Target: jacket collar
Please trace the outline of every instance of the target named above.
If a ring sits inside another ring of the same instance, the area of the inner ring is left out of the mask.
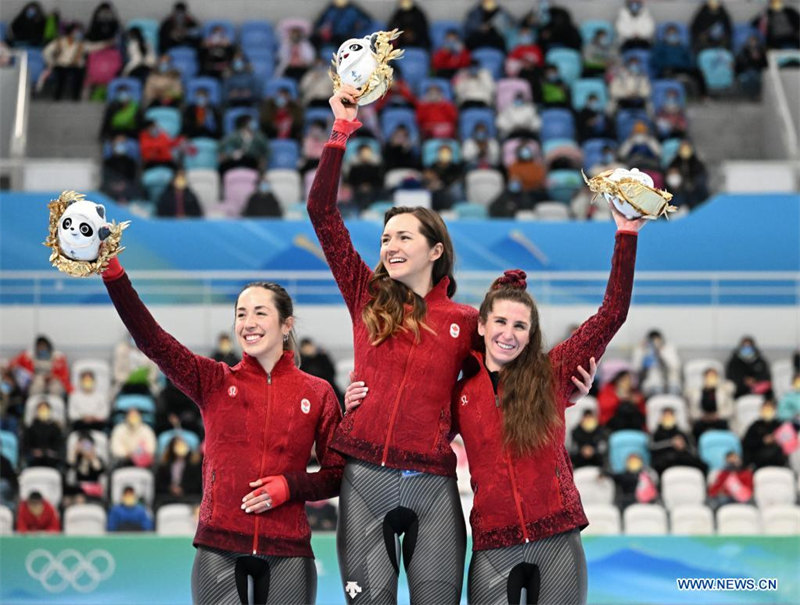
[[[424,298],[427,304],[438,302],[451,300],[447,297],[447,292],[450,282],[449,276],[445,276],[437,282],[428,294]]]
[[[270,375],[273,376],[285,374],[295,369],[294,352],[289,350],[285,350],[274,366]],[[267,374],[257,359],[243,352],[242,366]]]

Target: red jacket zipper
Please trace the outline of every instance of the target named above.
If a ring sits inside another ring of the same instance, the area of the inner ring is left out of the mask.
[[[265,421],[263,437],[262,454],[261,462],[259,472],[259,478],[263,477],[265,470],[265,458],[267,451],[267,433],[269,425],[269,414],[271,407],[272,389],[267,388],[267,407],[265,415]],[[255,518],[252,554],[256,555],[257,551],[259,528],[259,515],[256,513]],[[272,382],[271,373],[267,373],[267,385],[271,386]]]
[[[527,530],[522,509],[521,500],[517,488],[514,471],[511,462],[511,457],[504,445],[503,457],[506,463],[514,499],[523,535],[526,543],[530,542],[529,536]],[[500,427],[502,433],[503,418],[500,406],[500,395],[495,393],[495,403],[498,416],[500,420]]]
[[[403,372],[403,378],[398,388],[390,418],[381,462],[381,466],[385,466],[388,454],[388,450],[392,432],[396,417],[400,398],[402,394],[402,390],[406,381],[408,365],[413,350],[413,346],[409,351],[405,364]]]

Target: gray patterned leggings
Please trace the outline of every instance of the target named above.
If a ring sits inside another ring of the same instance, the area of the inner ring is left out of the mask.
[[[199,605],[280,604],[306,605],[316,600],[317,575],[314,560],[310,558],[248,555],[199,546],[196,552],[191,579],[193,604]]]
[[[507,547],[473,552],[469,570],[468,587],[468,602],[472,605],[497,604],[521,604],[522,589],[526,590],[526,604],[559,605],[585,604],[587,597],[587,567],[579,530],[570,531],[529,543]]]
[[[407,574],[411,603],[444,605],[460,603],[466,543],[464,522],[455,478],[381,467],[351,458],[345,468],[340,495],[340,515],[337,534],[337,548],[340,570],[347,603],[396,603],[400,554]]]

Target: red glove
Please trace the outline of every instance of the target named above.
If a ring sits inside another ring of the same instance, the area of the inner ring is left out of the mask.
[[[107,267],[101,274],[103,281],[108,282],[113,281],[121,277],[125,272],[117,257],[113,257],[108,263]]]
[[[351,134],[357,130],[362,126],[362,123],[356,119],[351,121],[340,119],[335,119],[330,137],[330,138],[326,145],[343,149],[345,149],[347,141]]]
[[[269,476],[262,478],[250,483],[249,486],[258,488],[244,496],[242,507],[246,512],[257,513],[278,507],[288,501],[290,496],[288,483],[283,475]]]

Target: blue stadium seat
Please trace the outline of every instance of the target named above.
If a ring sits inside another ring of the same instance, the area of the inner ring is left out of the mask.
[[[274,98],[280,89],[288,89],[293,100],[298,98],[298,92],[297,81],[291,78],[285,77],[278,77],[268,80],[264,87],[264,98]]]
[[[452,20],[438,20],[430,23],[429,29],[433,50],[438,50],[443,44],[445,38],[448,31],[453,30],[457,30],[462,37],[462,39],[464,34],[463,25],[460,21]]]
[[[381,130],[384,137],[388,139],[400,123],[405,125],[411,134],[411,138],[415,141],[419,139],[419,128],[416,119],[416,115],[413,109],[400,107],[387,107],[381,112],[380,117]]]
[[[413,91],[417,92],[422,81],[429,76],[430,68],[430,58],[429,54],[426,50],[419,48],[406,48],[403,56],[397,63],[401,70],[403,78],[406,81]]]
[[[709,466],[709,470],[717,470],[722,469],[725,465],[725,457],[728,452],[734,451],[741,456],[742,448],[739,438],[732,431],[724,430],[707,430],[700,437],[698,444],[698,452],[701,460]]]
[[[603,148],[610,145],[615,151],[617,147],[617,143],[614,139],[600,138],[593,138],[585,141],[582,146],[582,149],[584,157],[584,170],[588,172],[589,169],[596,164],[600,163],[602,159]]]
[[[142,184],[147,192],[149,201],[156,203],[163,192],[173,179],[173,169],[163,166],[157,166],[143,171],[142,176]]]
[[[155,54],[159,55],[159,31],[160,25],[158,21],[154,19],[144,18],[136,18],[127,22],[126,29],[129,30],[135,27],[140,30],[144,39],[152,48]]]
[[[267,21],[246,21],[241,24],[239,36],[240,45],[247,55],[247,49],[266,49],[274,52],[277,48],[278,44],[274,29],[271,23]]]
[[[226,110],[223,116],[223,124],[224,134],[226,135],[234,131],[236,119],[241,115],[248,115],[257,121],[259,118],[258,109],[247,107],[234,107]]]
[[[122,77],[113,79],[108,85],[107,92],[107,97],[108,101],[113,100],[116,96],[119,88],[123,86],[127,87],[133,99],[140,103],[142,96],[142,84],[139,79],[130,77]]]
[[[420,97],[424,97],[430,87],[436,85],[441,89],[445,98],[449,101],[453,102],[453,94],[451,82],[445,78],[424,78],[420,83],[418,91]]]
[[[586,103],[587,98],[591,94],[596,94],[602,106],[605,107],[608,102],[608,91],[605,82],[602,78],[579,78],[572,85],[571,93],[572,101],[572,107],[577,111],[582,110]]]
[[[235,28],[232,22],[227,20],[208,20],[203,23],[202,30],[202,35],[204,39],[210,34],[213,28],[217,27],[221,27],[231,42],[236,42],[236,33]]]
[[[138,161],[140,158],[140,150],[138,140],[131,138],[127,138],[125,142],[126,146],[126,151],[124,154]],[[112,154],[112,145],[111,141],[104,141],[102,149],[102,154],[104,159],[110,157]]]
[[[624,470],[627,458],[631,453],[638,453],[646,465],[649,464],[648,435],[642,431],[632,430],[620,430],[612,433],[609,437],[609,464],[613,473],[619,473]]]
[[[642,121],[651,124],[647,111],[643,109],[621,109],[617,111],[616,122],[616,130],[617,140],[621,142],[625,140],[630,134],[636,121]]]
[[[573,114],[570,110],[564,109],[548,109],[541,112],[541,121],[540,138],[543,142],[549,139],[560,138],[564,138],[575,139],[575,123]]]
[[[143,421],[152,425],[155,420],[156,407],[153,398],[147,395],[137,394],[119,394],[116,399],[113,408],[112,422],[115,424],[121,421],[130,408],[140,410]]]
[[[490,71],[494,80],[498,80],[502,78],[504,74],[505,54],[501,51],[495,48],[477,48],[471,52],[472,58],[478,62],[483,67]]]
[[[467,202],[462,202],[453,205],[452,209],[454,210],[459,220],[460,219],[488,219],[488,207],[483,204]]]
[[[262,87],[266,82],[272,78],[274,72],[276,60],[274,52],[271,50],[249,48],[251,49],[244,49],[244,53],[250,64],[252,72],[259,81]]]
[[[170,107],[152,107],[145,112],[145,118],[156,121],[160,127],[172,137],[176,136],[180,133],[182,122],[181,112],[178,109]]]
[[[665,21],[657,24],[655,37],[658,42],[665,42],[664,38],[667,27],[673,26],[677,29],[681,38],[681,44],[686,47],[690,47],[691,43],[689,29],[687,25],[683,23],[674,21]]]
[[[430,139],[422,145],[422,161],[424,166],[430,166],[436,161],[439,148],[444,145],[451,149],[453,161],[457,163],[461,161],[461,149],[458,141],[451,139]]]
[[[192,431],[184,429],[172,429],[163,432],[158,435],[157,442],[157,456],[161,456],[166,449],[172,439],[176,437],[180,437],[184,440],[191,450],[196,450],[200,444],[200,440],[198,435]]]
[[[184,167],[187,169],[216,169],[218,166],[218,153],[219,143],[214,139],[203,137],[199,137],[191,140],[191,144],[195,149],[195,155],[186,155],[184,159]]]
[[[180,46],[172,48],[167,52],[170,57],[173,65],[181,74],[184,81],[195,76],[198,72],[198,67],[197,54],[194,48],[186,46]]]
[[[731,52],[725,49],[717,48],[710,48],[699,51],[697,59],[699,68],[702,73],[706,83],[707,88],[711,91],[717,91],[729,89],[733,86],[734,80],[734,69],[735,61]]]
[[[190,78],[187,83],[185,96],[186,100],[189,104],[193,103],[197,95],[198,90],[202,89],[206,89],[211,104],[217,106],[222,103],[222,97],[220,81],[212,77],[201,76]]]
[[[321,121],[326,124],[329,130],[333,120],[333,116],[330,109],[321,107],[309,107],[305,109],[304,118],[304,125],[306,130],[314,121]]]
[[[270,146],[269,169],[283,168],[296,169],[300,158],[300,152],[299,145],[296,140],[282,139],[272,139],[269,144]]]
[[[558,201],[566,203],[570,201],[578,189],[579,189],[585,184],[579,170],[573,170],[560,169],[549,171],[546,178],[547,195],[550,200]]]
[[[575,50],[567,48],[552,48],[547,52],[545,62],[556,66],[562,80],[566,83],[571,86],[573,82],[579,78],[582,72],[582,59],[580,53]]]
[[[651,84],[652,89],[651,96],[651,100],[655,111],[658,111],[662,106],[669,91],[674,91],[678,94],[681,106],[686,107],[686,93],[684,85],[680,81],[671,79],[654,80]]]
[[[570,148],[577,153],[582,153],[576,141],[571,138],[550,138],[542,142],[542,154],[546,157],[552,152],[561,148]]]
[[[592,40],[596,32],[601,30],[606,32],[609,41],[613,41],[615,36],[615,31],[614,24],[609,21],[592,19],[583,21],[580,23],[579,28],[583,43],[586,44]]]
[[[13,468],[17,468],[19,460],[19,444],[17,436],[12,431],[0,431],[0,450],[5,458],[6,457]]]
[[[46,70],[46,64],[40,49],[26,48],[28,67],[29,82],[34,86],[35,86],[40,76]]]
[[[337,46],[331,45],[324,45],[320,47],[318,55],[321,58],[325,61],[326,65],[330,65],[331,60],[336,54],[338,50]]]
[[[463,142],[471,136],[476,125],[481,122],[487,125],[491,137],[496,137],[497,133],[495,125],[495,114],[494,110],[490,108],[475,107],[461,111],[459,117],[459,136]]]
[[[681,142],[681,138],[670,138],[661,143],[661,165],[664,169],[669,165],[676,156]]]
[[[647,49],[641,49],[636,48],[627,50],[623,53],[622,58],[623,62],[627,62],[633,57],[637,57],[640,63],[647,73],[648,77],[652,79],[656,77],[651,62],[651,51]]]
[[[745,44],[751,35],[757,35],[762,42],[765,40],[763,34],[756,28],[752,26],[749,22],[743,23],[736,23],[733,25],[732,38],[733,53],[738,53]]]

